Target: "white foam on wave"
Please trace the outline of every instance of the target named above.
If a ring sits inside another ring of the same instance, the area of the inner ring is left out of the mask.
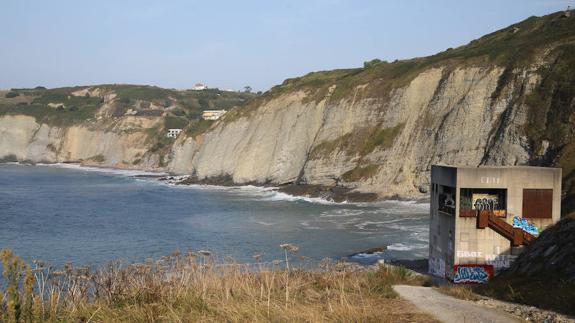
[[[359,253],[355,254],[349,258],[356,259],[372,259],[374,258],[379,259],[384,258],[384,252],[375,252],[371,253]]]
[[[371,213],[370,211],[353,209],[349,209],[345,208],[347,209],[341,209],[333,210],[325,212],[322,212],[320,216],[322,218],[345,217],[356,216],[361,215],[367,213]]]
[[[253,223],[259,224],[265,226],[272,226],[276,224],[272,222],[268,222],[257,220],[252,220]]]
[[[270,195],[264,198],[264,200],[273,201],[301,201],[318,204],[335,205],[341,204],[345,204],[345,202],[339,203],[320,198],[315,198],[303,196],[298,196],[292,195],[285,193],[276,191],[272,191]]]
[[[169,174],[163,172],[156,172],[137,170],[106,168],[100,167],[86,166],[78,164],[64,163],[58,163],[50,164],[38,163],[37,166],[50,167],[54,167],[75,170],[92,172],[96,172],[129,177],[142,176],[164,176]]]
[[[300,225],[304,227],[304,229],[315,230],[319,230],[323,229],[321,227],[313,226],[310,225],[309,221],[302,221],[304,222],[300,222]]]
[[[265,201],[286,201],[291,202],[300,201],[317,204],[334,205],[344,205],[348,202],[342,202],[340,203],[320,198],[315,198],[303,196],[298,196],[292,195],[278,191],[279,187],[269,187],[249,185],[235,186],[224,186],[201,184],[180,185],[166,182],[161,182],[171,187],[193,189],[209,191],[220,191],[233,194]]]
[[[388,246],[387,247],[388,250],[397,251],[409,251],[419,249],[424,249],[428,248],[428,244],[415,244],[407,245],[403,243],[395,243]]]

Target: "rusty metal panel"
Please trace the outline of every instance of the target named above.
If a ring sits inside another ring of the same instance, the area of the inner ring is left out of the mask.
[[[523,189],[523,218],[552,218],[552,207],[553,189]]]

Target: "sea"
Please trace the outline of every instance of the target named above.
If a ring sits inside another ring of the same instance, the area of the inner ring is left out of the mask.
[[[428,253],[429,204],[412,201],[385,201],[370,203],[336,203],[320,199],[292,196],[279,192],[276,188],[249,186],[225,187],[198,185],[171,185],[159,180],[156,173],[83,167],[71,164],[36,165],[0,164],[0,249],[9,249],[27,261],[41,260],[55,266],[61,266],[69,262],[79,266],[99,266],[115,260],[130,262],[140,262],[180,252],[206,250],[219,259],[232,259],[240,263],[269,262],[284,258],[280,244],[291,243],[299,248],[293,256],[303,263],[312,264],[327,258],[371,264],[381,260],[413,260],[426,258]],[[385,247],[384,251],[369,253],[363,251],[378,247]]]

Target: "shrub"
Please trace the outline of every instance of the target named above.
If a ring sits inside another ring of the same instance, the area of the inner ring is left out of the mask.
[[[6,93],[5,98],[14,98],[19,96],[20,94],[20,93],[13,91],[8,91],[10,92]]]

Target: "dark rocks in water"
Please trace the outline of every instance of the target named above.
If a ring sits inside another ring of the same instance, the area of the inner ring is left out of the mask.
[[[221,175],[212,177],[199,179],[195,176],[190,176],[183,180],[177,184],[186,185],[199,184],[206,185],[227,186],[231,186],[235,185],[232,176],[228,175]]]
[[[365,193],[352,191],[352,189],[338,186],[307,185],[303,184],[287,184],[279,187],[278,191],[291,195],[298,196],[304,196],[314,198],[319,198],[335,202],[372,202],[378,199],[377,193]],[[196,184],[205,185],[228,186],[234,186],[239,184],[234,183],[232,176],[228,175],[224,175],[200,179],[192,175],[184,175],[182,176],[167,176],[159,178],[160,180],[178,185],[191,185]],[[249,183],[242,183],[241,185],[269,186],[272,184],[266,183],[261,183],[251,182]]]
[[[374,193],[353,192],[351,188],[348,188],[337,186],[307,185],[303,184],[291,184],[280,186],[278,191],[295,196],[305,196],[315,198],[320,198],[331,201],[338,202],[342,202],[346,201],[353,202],[372,202],[378,200],[378,195]]]
[[[349,257],[352,257],[360,255],[371,255],[377,253],[383,252],[383,251],[387,250],[387,246],[379,246],[381,247],[376,247],[372,248],[362,251],[351,254]]]

